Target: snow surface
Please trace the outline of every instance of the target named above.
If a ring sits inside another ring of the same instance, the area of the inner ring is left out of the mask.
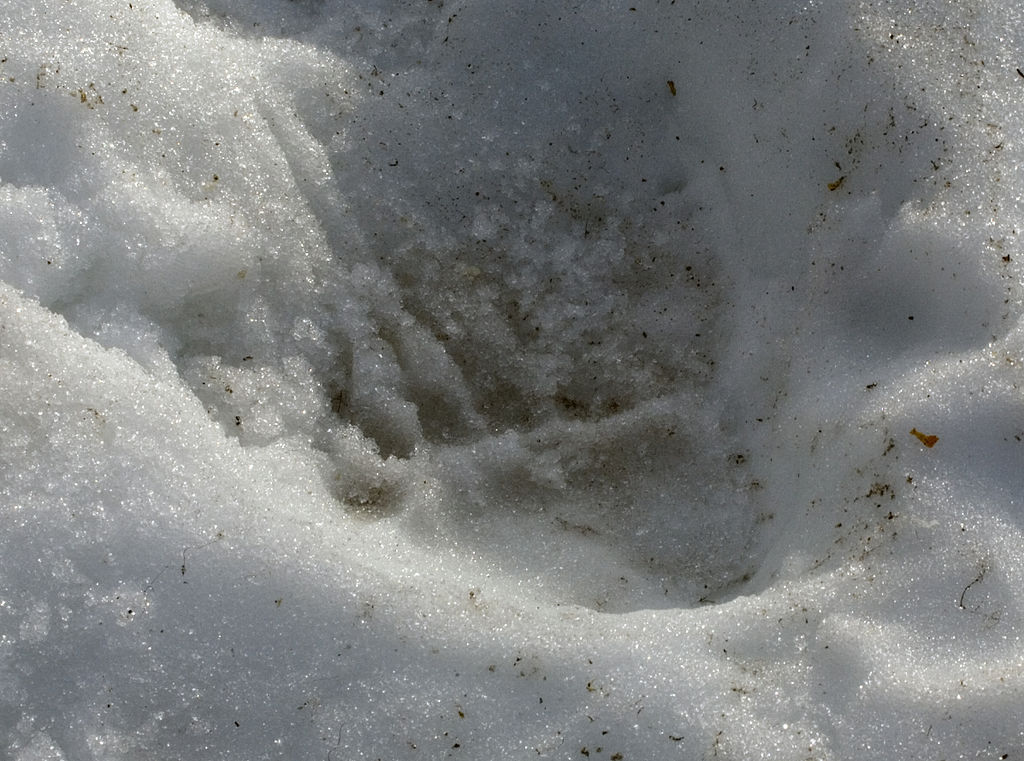
[[[1008,0],[845,2],[471,0],[6,0],[0,38],[0,706],[1,755],[13,759],[808,759],[1024,759],[1024,418],[1019,175],[1024,147],[1024,14]]]

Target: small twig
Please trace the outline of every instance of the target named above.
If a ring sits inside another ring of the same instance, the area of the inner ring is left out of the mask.
[[[966,609],[964,603],[965,595],[970,588],[976,584],[982,581],[988,569],[987,565],[983,565],[979,573],[963,590],[960,596],[958,605],[960,609]]]
[[[341,736],[343,728],[345,725],[344,721],[339,727],[336,740],[336,743],[331,749],[330,748],[326,757],[326,761],[332,761],[331,757],[334,751],[341,747]]]
[[[223,538],[223,533],[219,532],[218,533],[215,538],[203,544],[195,546],[187,546],[182,549],[182,563],[180,569],[182,577],[186,574],[186,555],[188,551],[203,549],[215,543]]]

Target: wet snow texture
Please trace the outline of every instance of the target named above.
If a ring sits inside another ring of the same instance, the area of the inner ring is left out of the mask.
[[[1024,753],[1022,462],[1019,187],[1023,20],[1011,3],[637,3],[533,2],[83,2],[9,3],[0,42],[0,495],[5,530],[0,538],[0,742],[11,759],[347,758],[784,759],[1015,758]]]

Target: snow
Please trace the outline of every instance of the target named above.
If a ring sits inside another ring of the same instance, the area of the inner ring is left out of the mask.
[[[0,676],[0,744],[9,759],[756,759],[1024,758],[1024,423],[1019,166],[1024,157],[1024,18],[1015,4],[993,0],[824,3],[652,0],[635,3],[237,0],[9,0],[0,37]]]

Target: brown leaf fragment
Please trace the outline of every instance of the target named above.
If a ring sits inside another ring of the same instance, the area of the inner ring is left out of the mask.
[[[919,431],[915,428],[912,428],[910,433],[921,441],[923,445],[929,448],[933,447],[939,440],[939,436],[925,434]]]

